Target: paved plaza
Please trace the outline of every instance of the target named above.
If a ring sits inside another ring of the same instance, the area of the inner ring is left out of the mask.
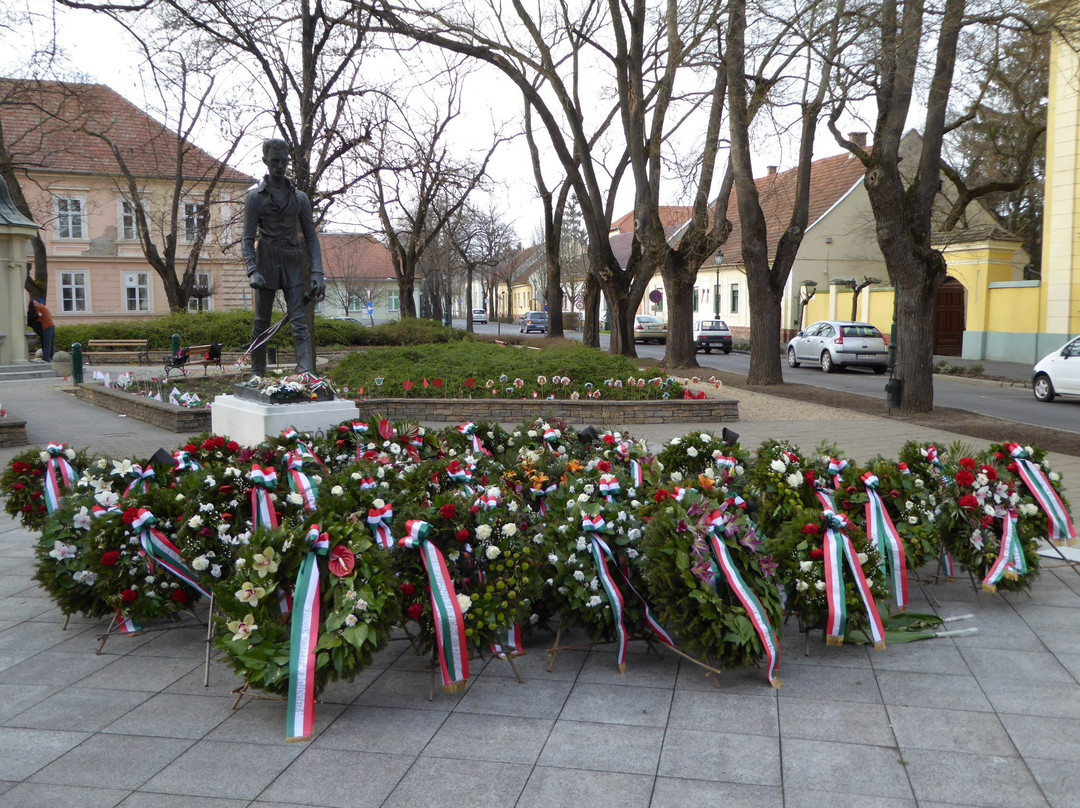
[[[317,708],[315,738],[308,744],[284,744],[285,710],[279,701],[245,699],[233,710],[237,681],[226,665],[212,661],[204,688],[204,631],[196,627],[111,639],[95,654],[106,623],[73,618],[65,631],[63,617],[32,580],[34,535],[0,514],[0,806],[148,807],[386,806],[696,808],[847,808],[1080,806],[1080,574],[1048,560],[1030,595],[983,595],[966,579],[912,588],[912,610],[971,616],[975,635],[896,645],[880,653],[858,646],[826,647],[817,634],[807,645],[792,621],[784,627],[779,691],[769,687],[761,670],[724,672],[718,687],[694,664],[632,644],[625,675],[619,675],[610,646],[562,652],[548,673],[549,635],[534,633],[517,665],[527,683],[519,684],[507,662],[476,660],[467,692],[427,699],[433,676],[402,640],[394,642],[354,682],[332,684]],[[184,437],[88,405],[60,392],[55,382],[38,380],[0,384],[0,404],[26,421],[32,444],[58,441],[104,453],[143,457]],[[856,460],[895,453],[910,438],[944,445],[961,436],[935,433],[902,422],[864,417],[821,421],[747,420],[732,425],[751,450],[768,437],[789,438],[806,450],[831,440]],[[1080,459],[1050,453],[1073,501],[1080,501]],[[631,429],[633,434],[658,442],[713,423]],[[0,449],[3,465],[20,450]]]

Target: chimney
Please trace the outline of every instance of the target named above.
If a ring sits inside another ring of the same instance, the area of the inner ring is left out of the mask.
[[[866,144],[867,132],[851,132],[848,136],[850,141],[851,141],[857,146],[862,149],[866,149]]]
[[[771,177],[775,176],[777,172],[777,165],[768,165],[767,168],[767,176]]]

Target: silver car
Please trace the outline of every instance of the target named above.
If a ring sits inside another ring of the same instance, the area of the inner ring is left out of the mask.
[[[847,366],[871,367],[875,373],[881,374],[886,371],[888,364],[888,352],[883,335],[876,327],[868,323],[841,321],[822,321],[813,324],[797,334],[788,344],[787,351],[788,364],[795,369],[803,362],[819,364],[822,370],[828,373]]]

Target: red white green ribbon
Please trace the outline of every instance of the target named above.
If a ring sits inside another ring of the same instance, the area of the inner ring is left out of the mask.
[[[361,480],[358,487],[360,491],[374,490],[378,485],[377,481],[372,477],[368,477]]]
[[[249,476],[252,484],[251,495],[252,521],[252,533],[262,528],[273,530],[278,528],[278,520],[275,507],[270,497],[270,492],[277,489],[277,475],[273,468],[262,469],[258,464],[254,464]]]
[[[448,478],[453,482],[461,485],[463,491],[470,495],[473,494],[473,489],[470,484],[472,476],[471,470],[467,466],[462,466],[459,462],[455,460],[448,465],[446,472]]]
[[[723,536],[725,523],[731,518],[719,509],[709,516],[707,522],[711,529],[709,533],[714,562],[723,573],[728,585],[745,609],[747,617],[751,622],[765,651],[767,662],[767,679],[774,688],[779,688],[782,683],[776,676],[776,670],[780,657],[780,651],[777,636],[757,596],[745,582],[731,555]],[[714,582],[720,577],[714,573]]]
[[[474,503],[475,506],[491,510],[495,508],[499,505],[499,498],[495,495],[490,495],[485,491],[484,493],[480,494]]]
[[[498,631],[496,635],[497,641],[492,644],[491,651],[498,659],[505,659],[509,656],[521,656],[525,654],[522,639],[522,631],[520,623],[516,623],[512,626]]]
[[[62,489],[71,487],[76,480],[77,474],[64,455],[65,447],[64,443],[50,443],[47,448],[49,457],[46,466],[45,493],[46,506],[50,514],[59,508]]]
[[[1018,444],[1004,444],[1016,463],[1019,474],[1026,485],[1047,516],[1049,528],[1049,538],[1051,542],[1075,544],[1077,537],[1077,533],[1066,508],[1046,475],[1040,467],[1029,459],[1023,447]]]
[[[1028,571],[1027,564],[1019,538],[1016,531],[1017,513],[1014,508],[1009,508],[1003,520],[1003,531],[998,556],[982,582],[983,590],[989,593],[996,592],[997,584],[1004,578],[1011,580],[1018,580],[1021,575],[1026,575]]]
[[[390,528],[394,517],[392,504],[388,503],[378,508],[371,508],[366,518],[367,523],[372,531],[377,544],[385,550],[392,550],[394,543]]]
[[[614,475],[606,474],[600,477],[598,486],[600,494],[604,496],[609,503],[613,502],[621,490],[618,479]]]
[[[951,482],[951,478],[945,473],[944,466],[939,457],[938,450],[933,446],[929,446],[924,449],[920,449],[920,452],[923,457],[931,466],[932,470],[939,474],[943,482],[947,484]]]
[[[117,506],[103,507],[94,504],[91,509],[91,513],[95,518],[99,518],[114,514],[121,513],[121,510]]]
[[[629,459],[629,473],[631,480],[631,485],[636,488],[641,488],[644,484],[643,470],[641,464],[635,459]]]
[[[555,429],[549,426],[544,429],[543,434],[543,440],[549,449],[553,450],[558,441],[559,436],[557,434]]]
[[[191,457],[189,452],[182,450],[177,450],[172,454],[176,463],[174,471],[177,473],[184,471],[200,471],[203,467],[198,461]]]
[[[134,620],[123,613],[120,609],[116,609],[115,614],[115,624],[119,632],[124,635],[133,636],[141,633],[142,629]]]
[[[546,514],[548,510],[546,499],[550,494],[557,490],[557,483],[552,483],[546,487],[541,486],[530,489],[533,494],[538,500],[537,510],[540,515]]]
[[[205,597],[209,598],[211,594],[200,585],[196,574],[183,558],[179,549],[162,533],[153,527],[157,521],[155,516],[148,509],[139,509],[135,518],[132,522],[132,529],[140,531],[139,542],[147,558],[148,568],[153,572],[155,563],[159,564],[174,576]]]
[[[302,458],[310,458],[316,461],[323,470],[326,471],[326,467],[318,456],[312,450],[308,444],[300,440],[300,434],[292,427],[287,427],[282,434],[282,439],[286,441],[295,441],[296,445],[293,452]]]
[[[463,615],[456,594],[445,560],[437,547],[427,539],[431,529],[431,524],[418,520],[411,520],[406,523],[407,536],[399,541],[399,545],[406,548],[419,550],[428,577],[436,639],[436,648],[442,674],[444,693],[460,692],[467,686],[469,667]]]
[[[298,452],[289,452],[285,454],[284,461],[287,471],[290,491],[299,494],[303,499],[305,510],[310,513],[315,511],[317,506],[318,488],[314,482],[303,470],[303,464],[304,456]]]
[[[617,663],[620,673],[625,673],[628,637],[624,622],[624,603],[622,595],[613,578],[607,564],[607,558],[611,558],[614,565],[614,559],[607,544],[595,531],[595,522],[591,521],[587,523],[583,520],[583,528],[588,532],[593,532],[590,541],[590,552],[594,560],[600,585],[604,589],[611,611],[616,634],[617,652]],[[602,517],[598,517],[602,523]]]
[[[476,425],[472,422],[467,422],[457,427],[459,433],[470,440],[472,451],[475,455],[490,455],[491,453],[483,447],[479,439],[476,434]]]
[[[834,487],[838,490],[842,487],[843,483],[841,476],[843,472],[847,469],[849,465],[846,459],[831,458],[828,464],[828,472],[833,480]]]
[[[320,609],[320,574],[317,557],[329,553],[330,543],[328,535],[320,532],[319,525],[311,525],[305,540],[310,552],[302,559],[294,594],[294,608],[291,620],[286,738],[286,742],[300,742],[310,740],[314,726],[314,712],[316,648],[319,637]]]
[[[360,461],[364,445],[364,441],[369,430],[368,424],[363,422],[354,421],[351,425],[352,430],[356,438],[356,461]]]
[[[136,476],[129,484],[125,490],[123,496],[128,497],[135,493],[137,489],[141,489],[141,493],[145,495],[149,493],[151,480],[155,479],[156,475],[154,468],[148,463],[145,469],[138,464],[133,464],[133,471]]]
[[[870,471],[861,476],[868,498],[865,508],[868,541],[876,547],[881,558],[881,569],[887,580],[891,580],[898,613],[906,611],[908,600],[906,557],[902,541],[877,489],[880,483],[879,478]]]
[[[850,523],[842,514],[826,508],[821,515],[825,524],[824,555],[825,578],[828,612],[826,632],[827,645],[841,645],[844,640],[847,619],[845,589],[843,575],[843,562],[846,557],[866,612],[875,649],[880,650],[885,649],[885,639],[883,625],[867,581],[851,540],[843,531]]]

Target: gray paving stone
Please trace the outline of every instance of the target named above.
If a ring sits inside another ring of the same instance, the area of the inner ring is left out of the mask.
[[[1036,680],[1046,683],[1076,684],[1076,680],[1064,666],[1048,651],[1035,651],[1013,650],[1003,659],[999,649],[967,648],[961,652],[970,669],[979,681],[989,680],[1016,679],[1026,681]]]
[[[393,707],[364,706],[352,705],[345,708],[313,742],[313,747],[381,753],[418,755],[431,740],[450,714],[448,710],[434,710]]]
[[[399,783],[413,761],[411,756],[354,752],[326,749],[308,748],[259,795],[259,799],[304,805],[315,804],[340,808],[378,808]],[[441,787],[446,788],[448,784],[444,782]]]
[[[808,641],[805,635],[798,631],[794,621],[784,624],[780,647],[782,664],[796,664],[806,666],[865,668],[871,667],[871,662],[865,646],[850,643],[837,647],[827,646],[820,631],[816,630],[811,633]]]
[[[519,717],[509,721],[505,716],[474,713],[454,712],[448,717],[422,752],[426,756],[480,760],[498,762],[532,764],[536,763],[555,723],[552,719],[525,718]]]
[[[727,808],[783,808],[785,803],[783,790],[778,787],[756,786],[735,783],[659,777],[655,781],[650,808],[716,808],[720,806]]]
[[[664,730],[658,727],[620,726],[562,720],[556,723],[540,755],[539,764],[545,766],[639,774],[655,775],[664,741]]]
[[[784,738],[796,738],[840,742],[849,742],[856,738],[862,743],[875,746],[896,747],[896,741],[884,706],[879,704],[788,697],[781,689],[778,700],[779,722]]]
[[[581,669],[588,655],[587,651],[566,650],[558,653],[551,671],[547,671],[551,659],[546,647],[527,647],[525,655],[514,658],[514,664],[521,675],[526,681],[541,680],[576,680]],[[500,661],[493,661],[485,667],[483,675],[487,677],[513,678],[515,674],[510,665]]]
[[[83,732],[27,729],[0,727],[0,780],[22,781],[89,737],[89,733]]]
[[[804,789],[796,785],[784,788],[784,808],[835,808],[927,808],[926,803],[918,803],[913,799],[880,797],[857,794],[848,794],[840,792],[827,792]]]
[[[883,747],[866,746],[856,743],[841,743],[783,738],[781,744],[783,759],[783,782],[799,789],[822,791],[839,791],[848,794],[904,799],[911,799],[913,795],[901,757],[897,750]]]
[[[158,693],[103,729],[106,733],[148,735],[164,737],[200,739],[228,717],[233,700],[217,698],[195,698]]]
[[[971,756],[960,753],[924,750],[905,750],[904,759],[916,798],[920,801],[938,801],[948,803],[973,804],[990,808],[1044,808],[1048,803],[1024,761],[1018,758],[1008,758],[986,755]]]
[[[344,706],[351,704],[382,674],[383,669],[365,669],[350,681],[341,680],[329,683],[319,695],[319,700],[325,703],[332,703]]]
[[[1023,714],[1050,717],[1080,718],[1080,683],[1072,685],[1001,679],[997,680],[991,679],[982,682],[982,687],[994,709],[1001,713]]]
[[[430,673],[396,670],[385,670],[355,699],[354,704],[388,707],[399,707],[445,711],[451,709],[461,700],[462,694],[447,694],[442,692],[441,681],[434,681],[434,698],[428,701],[433,681]]]
[[[592,652],[588,656],[577,677],[577,681],[604,684],[657,687],[671,688],[677,679],[680,666],[680,658],[670,653],[658,658],[655,654],[637,653],[628,653],[626,659],[626,673],[620,674],[613,654]]]
[[[95,787],[104,785],[128,791],[134,791],[191,746],[193,741],[129,735],[113,735],[95,734],[33,775],[32,782],[71,786]],[[122,765],[126,760],[138,765]]]
[[[993,709],[976,681],[970,676],[904,671],[878,671],[876,677],[885,705],[920,706],[964,710],[989,711]]]
[[[149,697],[146,693],[134,691],[99,691],[76,686],[65,689],[34,705],[18,715],[10,718],[5,722],[8,726],[38,729],[76,729],[80,731],[96,732],[144,702]]]
[[[6,723],[8,719],[24,711],[54,694],[59,688],[52,686],[39,686],[16,684],[6,684],[0,683],[0,723]]]
[[[687,779],[713,780],[734,783],[769,786],[781,786],[780,747],[778,739],[754,735],[742,735],[731,732],[711,732],[696,730],[669,729],[666,733],[658,771],[659,776]]]
[[[190,796],[172,795],[153,793],[135,792],[121,803],[119,808],[193,808],[193,802]],[[245,799],[237,800],[200,797],[198,801],[198,808],[246,808],[250,803]]]
[[[801,661],[797,664],[787,661],[783,666],[783,682],[782,691],[785,696],[815,699],[847,700],[868,703],[882,703],[882,697],[872,667],[840,667],[828,665],[805,665]]]
[[[143,785],[139,791],[199,797],[218,797],[232,799],[254,799],[304,750],[300,743],[278,747],[261,744],[240,744],[205,740],[197,742]]]
[[[926,672],[945,674],[966,675],[970,672],[967,663],[954,644],[944,639],[938,639],[891,645],[881,652],[871,652],[869,657],[872,667],[876,670],[892,670]],[[959,627],[966,627],[968,623],[964,622]]]
[[[64,653],[52,651],[43,651],[27,659],[0,672],[0,684],[49,685],[58,688],[66,687],[81,681],[112,662],[114,658],[94,655]]]
[[[570,770],[538,766],[533,769],[515,808],[565,808],[569,806],[588,806],[592,808],[622,808],[629,805],[648,805],[653,778],[649,776],[595,771]]]
[[[39,652],[59,645],[65,642],[67,632],[60,632],[57,628],[45,627],[28,622],[22,622],[0,633],[0,671],[28,659]]]
[[[468,808],[502,808],[516,804],[532,768],[528,766],[516,764],[419,756],[383,804],[384,808],[412,808],[441,805],[447,800],[449,783],[454,793],[468,796]]]
[[[725,692],[715,689],[708,691],[675,691],[667,723],[668,728],[713,730],[736,728],[740,733],[776,737],[779,733],[777,706],[776,691],[768,688],[769,694],[750,696]]]
[[[569,720],[662,727],[666,725],[672,698],[671,690],[656,688],[635,688],[623,686],[600,685],[584,683],[574,685],[560,717]]]
[[[1017,756],[1017,750],[998,717],[992,713],[912,707],[893,705],[887,709],[901,749],[905,752],[909,749],[937,750],[1009,757]]]
[[[40,592],[35,591],[33,596],[16,595],[0,598],[0,619],[19,622],[31,620],[39,615],[52,609],[54,604],[46,597],[40,596]]]
[[[1008,714],[1002,713],[1000,719],[1019,753],[1025,760],[1040,759],[1074,762],[1080,759],[1080,719],[1025,715]]]
[[[260,744],[281,745],[286,743],[286,729],[287,711],[285,701],[258,699],[246,699],[237,710],[230,710],[224,720],[205,736],[210,740]],[[329,727],[346,705],[318,703],[316,707],[313,737],[317,737]]]
[[[1058,761],[1045,759],[1032,759],[1027,761],[1028,767],[1042,791],[1051,808],[1080,808],[1080,775],[1075,766]]]
[[[152,657],[128,655],[113,660],[106,666],[86,677],[81,684],[87,687],[105,690],[136,690],[156,693],[164,689],[191,671],[198,670],[202,675],[203,665],[199,658]]]
[[[533,679],[522,685],[517,680],[503,677],[483,677],[473,682],[456,707],[454,711],[495,714],[506,716],[555,719],[563,709],[573,685],[570,681]]]
[[[111,788],[93,787],[74,787],[50,784],[23,782],[3,794],[3,805],[7,808],[39,808],[52,805],[72,805],[81,808],[111,808],[120,804],[129,795],[128,791]]]

